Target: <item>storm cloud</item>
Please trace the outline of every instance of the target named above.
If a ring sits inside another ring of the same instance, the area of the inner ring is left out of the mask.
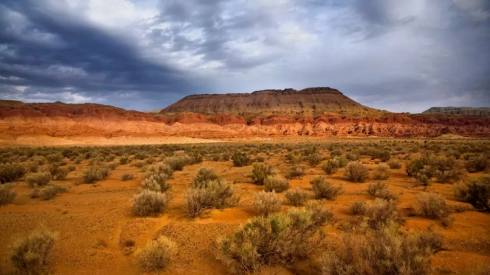
[[[399,112],[420,112],[432,106],[490,106],[490,2],[483,0],[424,0],[402,1],[378,0],[276,0],[272,1],[176,0],[5,0],[0,3],[0,98],[36,102],[62,101],[67,102],[93,102],[140,110],[164,107],[188,94],[205,93],[249,92],[262,89],[303,88],[315,86],[335,87],[364,105]]]

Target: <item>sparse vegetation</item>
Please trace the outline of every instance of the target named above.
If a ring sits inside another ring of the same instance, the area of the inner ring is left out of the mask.
[[[260,215],[264,215],[266,216],[272,213],[280,211],[281,207],[282,201],[275,192],[276,191],[270,192],[261,191],[261,192],[256,193],[253,198],[253,205],[255,209]]]
[[[27,172],[24,166],[20,163],[3,163],[5,164],[0,164],[0,184],[2,184],[16,181],[22,178],[26,173]]]
[[[441,195],[432,193],[423,193],[418,197],[417,201],[422,214],[422,215],[427,217],[431,219],[437,219],[442,221],[444,225],[450,225],[452,222],[449,211],[447,207],[445,199]]]
[[[134,175],[131,173],[126,173],[122,175],[121,178],[122,181],[126,181],[134,179]]]
[[[0,206],[13,203],[17,195],[17,193],[13,190],[13,184],[0,184]]]
[[[371,183],[368,188],[368,193],[373,196],[386,200],[396,200],[398,197],[394,194],[389,191],[388,188],[387,184],[383,182],[377,182],[375,183]]]
[[[177,248],[176,244],[169,239],[161,235],[157,240],[151,240],[144,248],[137,253],[137,260],[140,267],[145,271],[149,272],[163,269],[167,267],[175,256],[177,252]]]
[[[251,158],[246,154],[242,152],[235,152],[232,156],[233,166],[237,167],[241,167],[250,165],[252,162]]]
[[[221,252],[225,261],[227,261],[235,272],[240,273],[259,272],[263,265],[271,265],[276,264],[287,265],[298,261],[305,258],[318,248],[319,243],[325,238],[325,235],[320,233],[320,228],[331,219],[332,213],[323,207],[318,203],[312,203],[307,205],[304,210],[290,210],[285,214],[272,214],[265,217],[257,217],[250,221],[241,229],[231,236],[222,238],[220,241]]]
[[[134,215],[141,216],[148,216],[163,213],[168,206],[170,199],[165,193],[154,191],[144,189],[138,194],[134,196],[134,200],[132,210]]]
[[[29,188],[33,188],[37,186],[44,186],[50,183],[52,178],[52,177],[51,173],[47,172],[41,172],[37,173],[32,173],[27,175],[26,178],[27,183]]]
[[[278,193],[288,190],[290,185],[289,180],[281,176],[277,175],[273,176],[269,176],[265,179],[264,183],[265,187],[265,191],[274,191]]]
[[[372,179],[377,180],[386,180],[390,177],[391,173],[390,167],[388,165],[384,164],[378,164],[375,169],[371,172],[371,175]]]
[[[365,182],[369,177],[369,171],[368,167],[359,162],[349,162],[345,168],[345,175],[347,179],[353,182],[360,183]]]
[[[83,176],[83,182],[86,183],[93,183],[107,178],[110,174],[110,172],[108,168],[91,168],[89,169],[84,171]]]
[[[472,178],[465,180],[459,182],[453,185],[454,194],[459,200],[471,203],[471,205],[477,209],[485,211],[489,211],[490,209],[489,201],[490,197],[490,175],[485,175],[478,178]]]
[[[300,178],[305,175],[305,167],[303,166],[297,165],[293,165],[290,169],[286,175],[286,178],[289,179]]]
[[[10,258],[14,267],[15,267],[20,274],[48,274],[51,267],[51,256],[54,245],[58,235],[44,228],[42,228],[23,238],[21,238],[14,241],[10,248]]]
[[[400,169],[402,166],[401,162],[397,159],[390,159],[387,163],[390,169]]]
[[[339,195],[343,193],[343,185],[338,185],[340,186],[336,187],[332,184],[326,181],[325,177],[319,176],[318,176],[313,179],[309,182],[312,186],[314,193],[316,199],[324,199],[333,200]]]
[[[49,185],[41,191],[40,195],[43,200],[48,200],[52,199],[58,195],[58,194],[68,192],[68,188],[63,187],[58,185]]]
[[[252,179],[256,185],[263,185],[267,177],[275,174],[273,171],[271,166],[263,164],[264,163],[255,163],[253,164],[252,175]]]
[[[356,201],[351,205],[350,210],[353,215],[366,215],[369,208],[369,204],[365,201]]]
[[[285,196],[289,204],[293,206],[303,206],[307,201],[309,196],[308,192],[305,191],[299,188],[295,188],[294,190],[288,190],[285,194]]]

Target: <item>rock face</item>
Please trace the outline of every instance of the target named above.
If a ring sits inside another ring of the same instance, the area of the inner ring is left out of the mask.
[[[424,113],[434,113],[443,114],[460,115],[475,116],[479,116],[490,117],[490,107],[475,108],[469,107],[431,107],[431,108],[423,112]]]
[[[208,95],[189,96],[166,108],[162,113],[156,114],[134,111],[98,104],[26,103],[15,101],[0,101],[0,138],[15,138],[21,136],[47,135],[56,137],[101,136],[109,137],[154,135],[159,136],[184,136],[209,138],[267,136],[332,136],[433,137],[445,134],[452,134],[471,137],[490,137],[490,117],[424,113],[415,115],[395,114],[366,107],[348,98],[338,91],[330,88],[313,88],[296,91],[291,89],[258,91],[250,94]]]
[[[387,112],[385,112],[364,106],[347,97],[337,90],[327,87],[318,87],[314,88],[309,88],[298,91],[293,89],[275,90],[266,90],[256,91],[249,94],[245,93],[223,94],[203,94],[187,96],[162,110],[163,114],[186,112],[209,114],[218,114],[222,113],[233,114],[237,114],[246,117],[277,115],[286,115],[295,117],[299,115],[319,115],[327,112],[332,113],[350,115],[379,115]]]

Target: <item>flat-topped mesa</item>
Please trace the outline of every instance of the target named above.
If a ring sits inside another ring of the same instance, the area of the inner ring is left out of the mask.
[[[476,116],[480,116],[489,117],[490,115],[490,107],[482,107],[478,108],[470,107],[432,107],[422,113],[427,114],[436,114],[455,115]]]
[[[216,114],[220,113],[237,114],[243,115],[249,117],[276,114],[286,115],[295,117],[301,115],[317,115],[325,113],[329,113],[359,115],[375,115],[383,113],[382,111],[366,107],[347,97],[338,90],[327,87],[315,87],[301,90],[289,89],[278,90],[272,89],[262,90],[249,93],[209,94],[204,94],[187,96],[175,103],[162,110],[162,113],[172,113],[189,112],[209,114]]]

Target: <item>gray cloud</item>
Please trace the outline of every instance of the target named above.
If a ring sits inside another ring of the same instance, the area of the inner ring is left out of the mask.
[[[337,88],[365,105],[395,111],[419,112],[434,105],[490,106],[490,2],[483,0],[420,0],[397,2],[388,0],[308,1],[291,0],[234,2],[219,0],[162,1],[150,0],[113,0],[88,2],[79,0],[30,0],[22,1],[6,0],[0,3],[0,97],[28,101],[56,101],[81,102],[92,101],[140,110],[163,107],[189,93],[248,92],[259,89],[292,87],[299,89],[312,86],[329,86]]]

